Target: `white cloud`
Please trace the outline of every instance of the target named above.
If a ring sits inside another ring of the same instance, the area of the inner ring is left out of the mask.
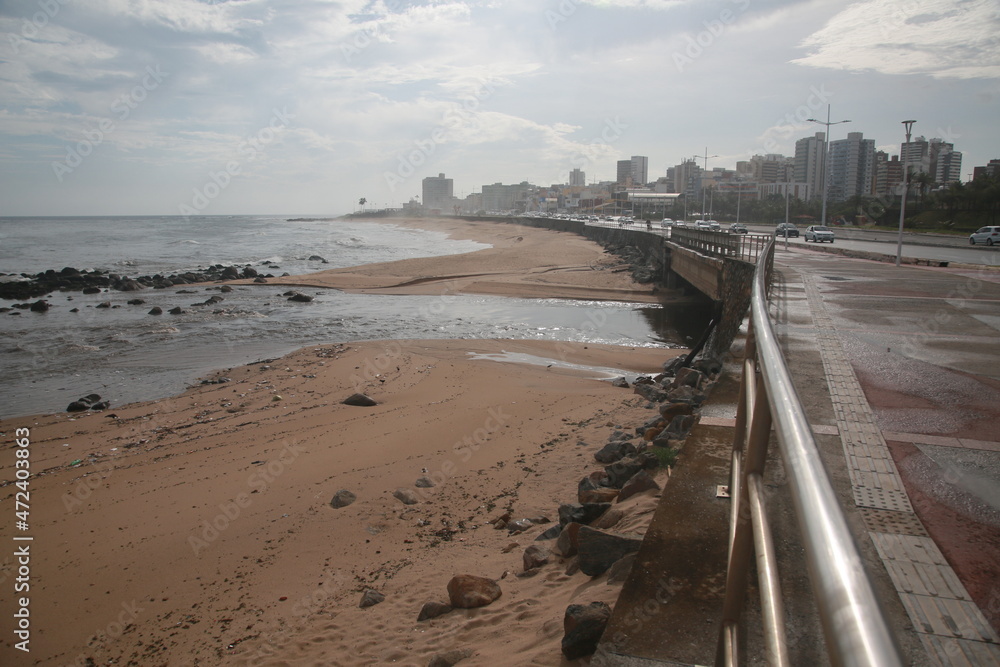
[[[957,3],[952,0],[925,0],[921,2],[885,2],[881,0],[868,0],[850,6],[831,19],[823,28],[803,41],[801,46],[809,50],[809,54],[792,62],[808,66],[858,71],[873,71],[892,75],[923,74],[939,78],[994,78],[1000,76],[1000,19],[995,0],[967,0]]]

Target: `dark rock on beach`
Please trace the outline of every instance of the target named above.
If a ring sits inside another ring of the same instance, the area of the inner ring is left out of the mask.
[[[569,660],[575,660],[593,654],[611,616],[611,609],[605,602],[593,602],[588,605],[573,604],[567,607],[564,618],[564,636],[561,643],[562,654]]]

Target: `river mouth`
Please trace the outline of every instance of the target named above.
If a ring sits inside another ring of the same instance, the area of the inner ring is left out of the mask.
[[[365,340],[476,339],[547,340],[647,347],[682,348],[691,346],[701,336],[712,314],[711,304],[694,303],[651,305],[618,302],[452,295],[436,296],[350,294],[333,290],[297,288],[315,299],[310,303],[290,303],[279,286],[238,286],[228,293],[220,293],[218,287],[191,286],[176,290],[146,290],[137,293],[55,294],[49,312],[14,311],[0,316],[0,348],[7,370],[8,390],[0,417],[60,411],[81,396],[97,392],[115,405],[176,395],[209,372],[281,356],[304,346]],[[198,306],[214,294],[225,298],[219,303]],[[128,299],[142,298],[143,304],[129,306]],[[152,307],[161,307],[163,315],[149,315]],[[167,314],[174,307],[183,308],[181,314]]]

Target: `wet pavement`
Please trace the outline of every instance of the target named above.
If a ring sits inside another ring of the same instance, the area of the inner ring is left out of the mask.
[[[907,665],[1000,665],[1000,453],[1000,271],[986,267],[901,267],[792,247],[776,251],[771,316],[798,393],[814,431],[819,451]],[[593,660],[596,665],[692,665],[713,663],[725,566],[727,501],[714,497],[715,484],[726,483],[726,451],[731,440],[735,413],[731,388],[712,397],[680,456],[607,630],[614,639]],[[793,664],[829,664],[812,601],[781,461],[772,443],[767,480],[768,511],[775,533]],[[747,664],[766,664],[761,651],[757,594],[752,586],[748,596]],[[738,339],[726,369],[736,373],[742,350]]]

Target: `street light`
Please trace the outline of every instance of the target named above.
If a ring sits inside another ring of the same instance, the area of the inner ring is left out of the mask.
[[[830,109],[831,105],[828,104],[828,116],[826,122],[811,118],[807,119],[808,122],[812,122],[826,126],[823,162],[821,174],[822,190],[822,205],[821,224],[826,225],[827,197],[827,171],[829,159],[830,125],[852,122],[849,120],[830,122]]]
[[[908,159],[910,150],[909,144],[910,142],[912,125],[917,121],[914,120],[906,120],[901,122],[905,125],[906,151],[906,155],[903,159],[903,167],[904,169],[902,187],[902,195],[901,202],[895,266],[899,267],[901,263],[902,242],[907,194]]]
[[[695,156],[695,158],[703,158],[705,161],[703,171],[707,172],[707,160],[710,158],[715,158],[720,156],[716,155],[709,156],[707,153],[707,147],[706,147],[704,156]],[[704,187],[702,187],[703,193],[703,203],[701,215],[703,220],[704,220],[706,205],[706,191]]]

